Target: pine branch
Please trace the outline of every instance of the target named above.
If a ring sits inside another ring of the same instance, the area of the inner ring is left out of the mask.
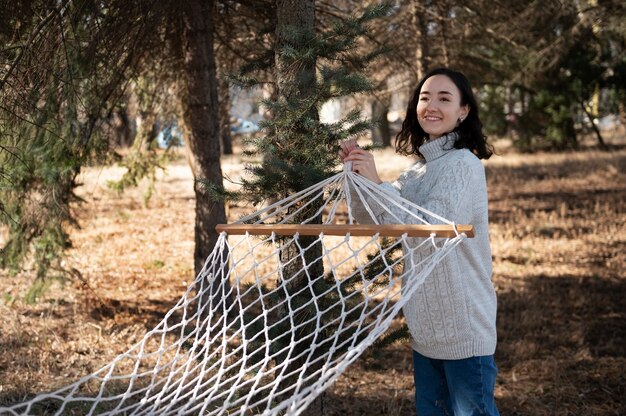
[[[0,92],[3,89],[5,84],[23,57],[25,51],[29,49],[46,27],[52,20],[56,16],[62,14],[62,12],[69,4],[73,0],[66,0],[66,2],[62,5],[49,12],[34,29],[30,34],[28,39],[23,45],[15,46],[14,47],[20,50],[8,68],[7,71],[0,81]]]

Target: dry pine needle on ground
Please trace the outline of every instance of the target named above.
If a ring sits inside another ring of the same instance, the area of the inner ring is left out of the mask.
[[[499,407],[503,415],[626,415],[625,347],[626,343],[626,283],[624,254],[626,247],[626,149],[618,148],[610,153],[590,150],[557,154],[520,155],[510,154],[492,158],[486,163],[490,201],[491,238],[494,260],[494,280],[499,298],[497,362],[500,368],[496,393]],[[182,159],[169,165],[147,207],[143,205],[140,188],[118,197],[103,185],[123,174],[119,168],[90,168],[84,172],[79,192],[86,202],[79,211],[80,230],[72,230],[73,246],[65,263],[78,274],[63,286],[54,286],[36,305],[26,305],[20,301],[32,279],[27,271],[18,276],[0,275],[0,315],[0,405],[8,405],[33,394],[60,388],[101,367],[140,339],[174,305],[192,279],[194,194],[191,173]],[[405,344],[369,352],[347,371],[322,398],[323,415],[414,415],[410,347]],[[384,150],[377,155],[384,179],[392,179],[411,161]],[[242,165],[235,156],[222,162],[229,177],[238,177]],[[229,214],[233,219],[253,208],[232,206]]]

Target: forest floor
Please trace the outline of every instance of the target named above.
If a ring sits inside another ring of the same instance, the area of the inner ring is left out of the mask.
[[[498,295],[498,346],[495,358],[500,369],[496,389],[497,403],[502,415],[626,415],[626,151],[626,147],[615,145],[609,152],[591,148],[574,152],[528,154],[504,153],[486,162],[490,205],[490,233],[494,264],[494,282]],[[121,177],[122,168],[91,167],[81,175],[79,193],[85,202],[76,207],[80,228],[71,229],[72,246],[63,265],[75,276],[52,286],[35,305],[25,304],[22,300],[32,280],[33,270],[14,276],[0,273],[0,406],[12,404],[41,392],[55,390],[99,369],[141,339],[178,300],[193,279],[194,223],[193,177],[183,157],[173,161],[157,182],[147,205],[143,201],[146,183],[119,196],[106,187],[106,181]],[[396,344],[380,350],[368,350],[323,395],[321,415],[414,415],[411,353],[408,344]],[[385,150],[376,152],[383,179],[392,179],[412,161]],[[239,157],[224,157],[223,171],[235,180],[242,171]],[[252,207],[231,207],[230,218],[235,219],[243,211],[252,212]]]

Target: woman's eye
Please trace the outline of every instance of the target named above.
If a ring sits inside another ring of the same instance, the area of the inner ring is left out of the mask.
[[[419,101],[426,101],[429,99],[426,97],[420,97]]]

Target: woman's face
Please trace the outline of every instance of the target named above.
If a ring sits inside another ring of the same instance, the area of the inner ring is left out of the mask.
[[[460,119],[464,119],[470,110],[468,105],[461,106],[461,95],[460,91],[451,79],[445,75],[434,75],[425,81],[420,91],[416,110],[418,121],[423,130],[429,135],[429,139],[434,139],[454,130],[458,124]]]

